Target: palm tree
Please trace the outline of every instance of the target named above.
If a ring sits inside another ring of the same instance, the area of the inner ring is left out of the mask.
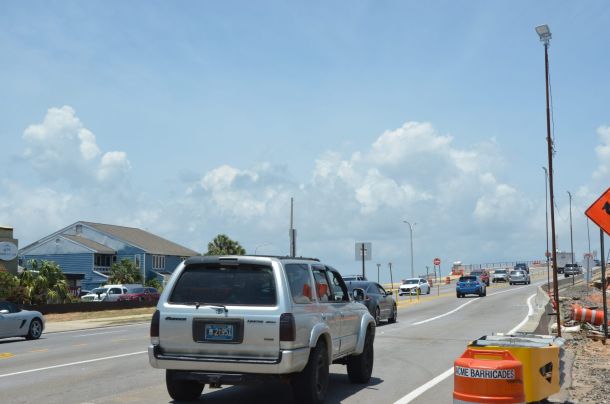
[[[110,271],[110,275],[108,279],[108,284],[125,284],[142,283],[142,276],[139,271],[131,260],[127,259],[123,259],[119,263],[115,263],[111,265]]]
[[[29,263],[30,270],[23,271],[19,278],[19,283],[23,292],[23,304],[63,303],[70,300],[68,283],[64,273],[60,269],[59,265],[51,261],[42,260],[39,266],[38,260],[31,260]]]
[[[225,234],[219,234],[214,238],[212,242],[208,243],[208,251],[204,255],[208,256],[213,255],[243,255],[247,252],[245,250],[238,242],[231,239]]]

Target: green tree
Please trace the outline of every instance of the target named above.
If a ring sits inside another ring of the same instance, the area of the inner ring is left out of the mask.
[[[146,281],[145,286],[153,287],[157,289],[160,293],[161,292],[163,288],[162,284],[159,280],[155,278],[151,278]]]
[[[214,238],[212,242],[208,243],[208,251],[204,255],[208,256],[213,255],[243,255],[247,252],[245,250],[238,242],[231,239],[225,234],[219,234]]]
[[[61,303],[70,301],[70,296],[68,284],[66,277],[57,263],[50,261],[43,260],[39,263],[36,259],[29,261],[30,270],[25,270],[19,277],[19,282],[22,294],[21,303],[30,304]]]
[[[0,300],[7,300],[15,302],[18,301],[21,294],[21,289],[19,283],[19,279],[15,276],[8,272],[0,272]]]
[[[110,271],[110,275],[108,279],[108,284],[125,284],[142,283],[142,276],[139,270],[131,260],[127,259],[122,259],[119,263],[115,263],[111,265]]]

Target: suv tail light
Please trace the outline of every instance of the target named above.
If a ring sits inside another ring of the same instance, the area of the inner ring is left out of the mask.
[[[150,328],[150,334],[151,340],[153,345],[158,345],[159,342],[160,314],[159,310],[156,310],[153,315],[152,318]]]
[[[295,321],[294,317],[292,313],[283,313],[280,317],[280,341],[295,341],[296,337],[296,328]]]

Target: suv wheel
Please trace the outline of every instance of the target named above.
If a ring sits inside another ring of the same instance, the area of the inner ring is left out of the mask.
[[[393,304],[392,315],[388,320],[388,323],[395,323],[397,320],[397,306]]]
[[[380,325],[381,319],[380,308],[378,307],[376,307],[375,314],[375,321],[376,325]]]
[[[327,348],[324,341],[320,340],[310,354],[308,362],[304,370],[293,379],[292,385],[293,391],[293,395],[296,401],[301,404],[320,404],[324,402],[326,396],[329,378],[329,365]]]
[[[359,355],[350,355],[347,360],[347,370],[349,379],[353,383],[367,383],[370,379],[372,373],[374,358],[373,337],[371,327],[369,327],[366,334],[363,353]]]
[[[204,386],[205,385],[195,381],[185,380],[176,378],[177,372],[173,370],[166,370],[166,387],[171,398],[178,401],[192,401],[197,399],[202,393]]]

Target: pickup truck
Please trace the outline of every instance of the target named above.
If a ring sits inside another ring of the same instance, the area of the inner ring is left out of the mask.
[[[375,320],[362,302],[365,297],[364,289],[358,288],[349,293],[345,283],[337,270],[314,259],[253,256],[200,256],[190,258],[179,264],[161,295],[150,325],[149,361],[152,367],[165,370],[167,392],[176,401],[197,400],[206,384],[213,388],[228,385],[257,383],[268,380],[284,380],[291,384],[295,400],[300,403],[323,403],[327,393],[330,364],[346,364],[348,378],[353,383],[368,383],[373,367],[373,347],[376,325]]]

